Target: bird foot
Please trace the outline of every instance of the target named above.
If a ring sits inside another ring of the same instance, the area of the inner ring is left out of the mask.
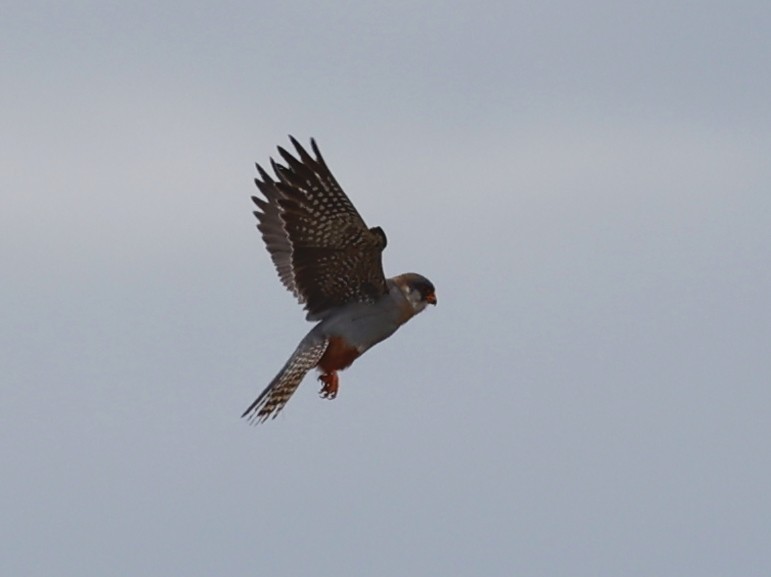
[[[339,380],[336,372],[322,374],[317,378],[325,384],[319,392],[320,397],[326,399],[333,399],[337,396],[339,385]]]

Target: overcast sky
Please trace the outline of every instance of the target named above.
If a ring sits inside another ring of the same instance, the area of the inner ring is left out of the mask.
[[[38,577],[100,575],[431,576],[768,576],[771,568],[771,7],[766,0],[617,2],[404,2],[40,2],[6,1],[0,23],[0,394],[0,575]],[[266,162],[288,135],[317,139],[329,165],[370,226],[382,226],[390,239],[384,257],[387,275],[416,270],[434,280],[439,302],[341,374],[341,395],[333,402],[318,399],[319,384],[309,376],[279,418],[255,429],[239,418],[312,325],[278,280],[250,215],[255,161]]]

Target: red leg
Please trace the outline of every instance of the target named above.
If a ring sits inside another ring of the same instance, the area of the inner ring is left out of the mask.
[[[339,379],[336,371],[331,371],[333,372],[323,374],[319,376],[319,380],[323,382],[324,384],[319,394],[322,398],[329,399],[333,399],[337,396],[339,385]]]

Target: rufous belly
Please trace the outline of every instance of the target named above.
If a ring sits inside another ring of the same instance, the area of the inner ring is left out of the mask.
[[[337,372],[350,366],[353,362],[360,354],[356,348],[351,346],[339,337],[331,337],[326,350],[316,367],[322,372],[319,379],[323,384],[320,394],[322,398],[333,399],[337,396],[339,385],[339,381]]]
[[[339,337],[331,337],[326,350],[320,360],[317,366],[322,372],[327,374],[344,369],[351,365],[360,354],[356,348],[351,346]]]

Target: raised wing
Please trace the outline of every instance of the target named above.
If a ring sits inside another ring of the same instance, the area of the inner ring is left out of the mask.
[[[299,158],[294,157],[283,148],[277,148],[286,165],[279,164],[271,159],[275,180],[258,164],[259,178],[254,180],[265,198],[252,197],[259,210],[255,211],[259,229],[283,284],[304,304],[310,318],[316,317],[330,308],[351,302],[373,301],[388,291],[382,267],[382,252],[387,243],[385,233],[378,227],[369,229],[327,167],[313,138],[311,144],[315,159],[294,138],[290,137]]]

